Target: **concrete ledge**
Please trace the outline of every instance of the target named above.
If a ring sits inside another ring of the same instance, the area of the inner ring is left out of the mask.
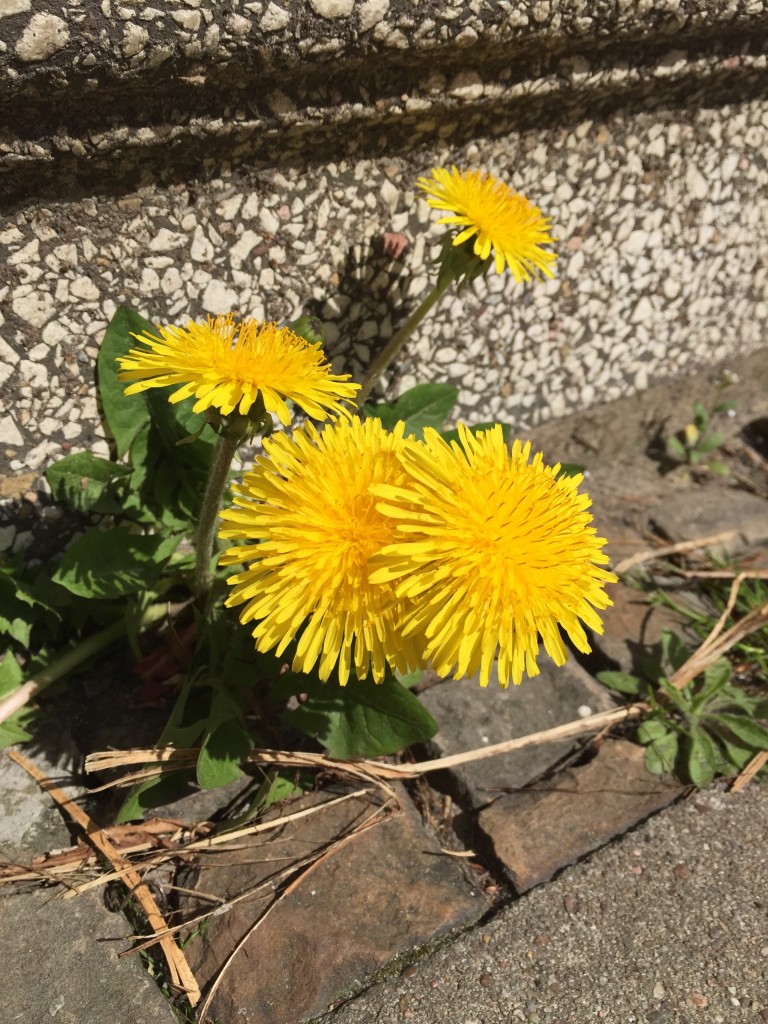
[[[87,189],[135,188],[148,182],[212,173],[217,161],[270,163],[331,159],[334,152],[359,153],[429,144],[442,138],[464,142],[480,131],[516,130],[607,114],[623,105],[636,109],[750,99],[768,91],[764,45],[768,30],[767,0],[614,3],[573,0],[484,4],[439,0],[422,16],[409,0],[308,0],[283,6],[270,0],[222,5],[190,0],[152,7],[87,0],[64,16],[34,9],[31,0],[0,0],[0,124],[0,197],[9,201]]]

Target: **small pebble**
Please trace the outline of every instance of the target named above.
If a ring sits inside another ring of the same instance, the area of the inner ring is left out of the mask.
[[[578,902],[576,898],[570,895],[569,895],[564,898],[563,902],[565,910],[569,913],[575,913],[578,907]]]
[[[691,873],[690,869],[686,865],[682,864],[678,864],[674,867],[673,871],[676,877],[682,880],[685,880],[689,878]]]
[[[653,991],[653,995],[654,999],[660,1000],[664,998],[665,994],[665,987],[661,982],[657,982],[654,986]]]
[[[695,991],[690,994],[690,999],[693,1004],[698,1007],[703,1008],[708,1006],[708,998],[704,995]]]
[[[487,972],[480,975],[478,980],[480,985],[484,987],[488,987],[491,982],[491,975]]]
[[[418,972],[417,966],[411,965],[406,967],[402,973],[403,977],[407,978],[411,978],[415,976]]]
[[[550,936],[546,933],[539,933],[534,939],[534,944],[538,946],[542,946],[547,945],[550,941]]]
[[[486,945],[490,943],[491,939],[490,935],[488,934],[483,934],[482,937],[482,942]]]
[[[662,1006],[657,1009],[647,1012],[646,1017],[647,1024],[668,1024],[670,1019],[669,1010],[666,1006]]]
[[[405,251],[408,245],[408,240],[406,236],[400,233],[384,233],[383,238],[383,248],[385,253],[392,259],[399,260]]]

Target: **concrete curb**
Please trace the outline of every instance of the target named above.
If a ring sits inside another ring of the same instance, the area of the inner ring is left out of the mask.
[[[407,0],[315,0],[283,7],[275,3],[163,5],[162,10],[88,1],[64,17],[47,11],[32,12],[31,0],[6,0],[0,7],[0,117],[7,127],[0,142],[0,198],[13,201],[32,195],[61,195],[63,180],[69,195],[87,180],[88,188],[135,187],[152,176],[207,174],[217,160],[268,162],[329,159],[340,150],[362,153],[385,146],[389,152],[449,137],[455,142],[488,130],[518,130],[615,110],[699,103],[718,104],[765,94],[768,83],[763,43],[768,33],[768,5],[762,0],[700,3],[687,10],[680,0],[657,4],[587,4],[581,2],[481,5],[440,1],[419,21]]]

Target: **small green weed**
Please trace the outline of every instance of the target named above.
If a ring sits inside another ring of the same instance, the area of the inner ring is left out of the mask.
[[[693,419],[679,432],[669,437],[666,442],[667,453],[672,458],[687,466],[719,475],[727,475],[729,471],[725,463],[715,458],[710,457],[721,445],[724,439],[722,432],[712,428],[713,419],[722,414],[726,414],[735,409],[737,403],[733,401],[719,402],[707,409],[701,401],[696,401],[693,406]]]
[[[620,672],[601,672],[597,677],[604,685],[648,703],[650,710],[638,730],[637,738],[646,748],[646,767],[653,773],[675,772],[682,781],[691,783],[700,788],[709,784],[717,775],[730,776],[739,773],[757,752],[768,749],[768,700],[751,695],[731,682],[732,664],[726,657],[720,658],[706,669],[701,675],[681,689],[671,684],[665,670],[669,666],[671,675],[687,661],[689,653],[684,643],[671,631],[665,631],[662,638],[662,656],[643,667],[643,677]]]
[[[709,635],[726,607],[731,589],[731,579],[699,579],[697,583],[697,592],[712,608],[712,615],[703,610],[694,608],[683,602],[675,600],[663,590],[657,590],[648,598],[651,606],[666,606],[685,616],[690,622],[692,631],[703,640]],[[768,626],[764,626],[735,644],[729,654],[741,680],[748,682],[754,678],[768,681]],[[724,625],[724,629],[728,629],[744,616],[768,604],[768,580],[754,579],[743,581],[739,589],[731,612]],[[717,568],[728,567],[720,563]]]

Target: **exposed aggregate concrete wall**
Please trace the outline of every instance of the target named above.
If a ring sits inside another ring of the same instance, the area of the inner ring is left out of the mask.
[[[426,379],[451,380],[460,387],[460,412],[469,420],[500,418],[523,430],[536,422],[642,389],[652,382],[728,359],[737,372],[739,357],[764,344],[768,286],[768,114],[765,46],[768,2],[497,2],[493,3],[319,0],[297,3],[169,3],[153,7],[86,0],[62,6],[0,0],[0,202],[0,398],[7,412],[0,422],[0,483],[9,503],[0,546],[24,547],[31,535],[17,517],[31,503],[46,463],[68,450],[108,448],[99,431],[92,366],[100,335],[116,305],[126,302],[160,323],[229,310],[280,320],[310,311],[325,319],[335,367],[359,374],[426,290],[437,239],[436,215],[414,193],[415,179],[437,163],[486,168],[511,183],[552,216],[560,257],[555,281],[521,288],[506,274],[447,297],[418,332],[388,383],[390,395]],[[379,247],[383,231],[402,231],[412,242],[401,264],[388,261]]]

